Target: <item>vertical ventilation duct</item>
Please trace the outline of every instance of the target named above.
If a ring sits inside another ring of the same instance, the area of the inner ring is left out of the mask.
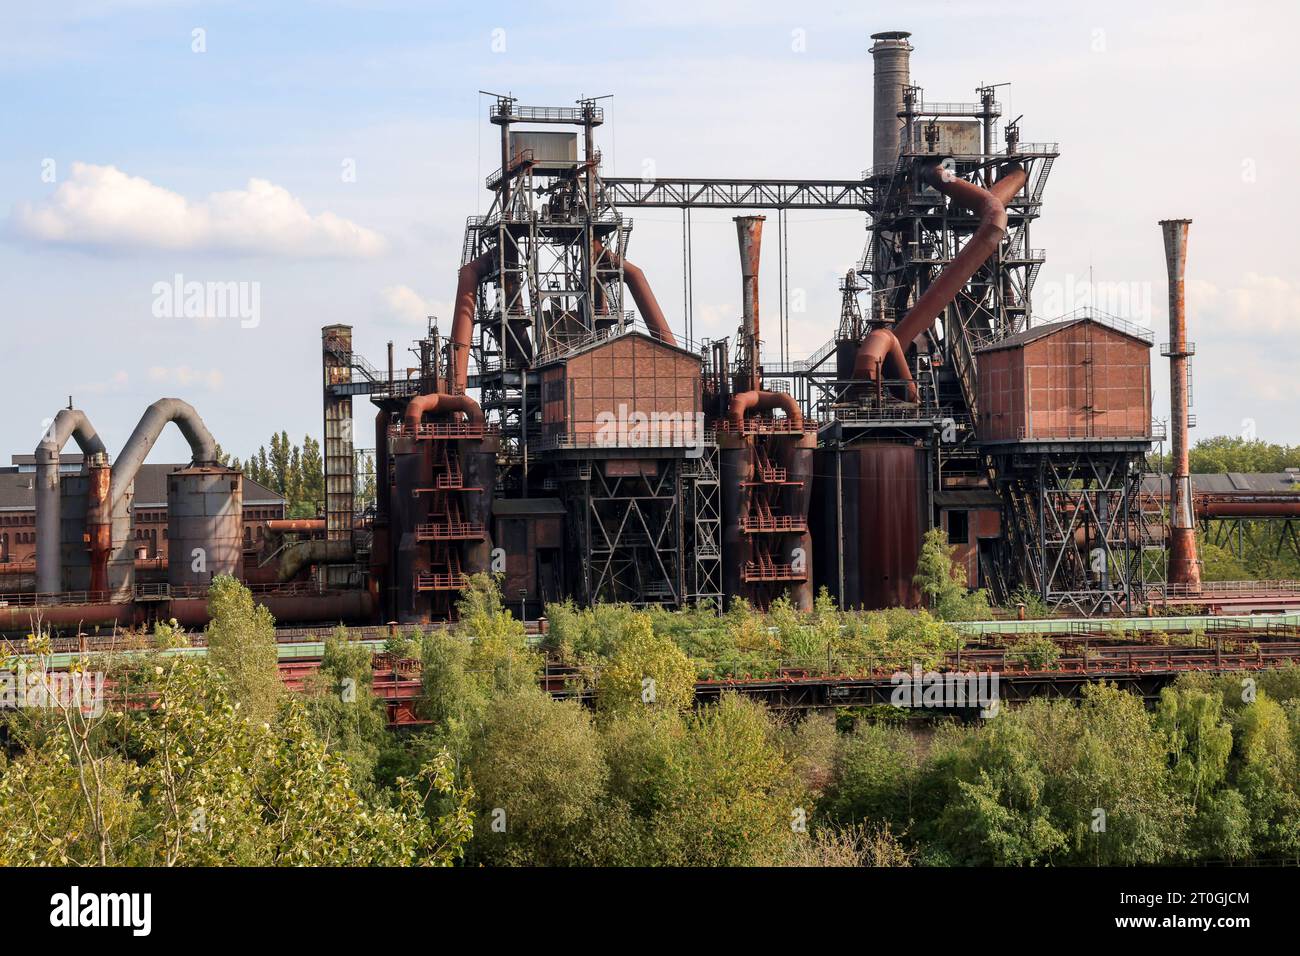
[[[60,410],[35,450],[36,469],[35,496],[37,592],[50,593],[63,590],[60,541],[62,514],[60,482],[60,457],[62,448],[72,437],[83,453],[91,475],[91,498],[87,515],[87,530],[91,536],[92,552],[92,590],[103,589],[103,569],[107,560],[107,486],[103,479],[107,458],[106,449],[83,411],[69,408]]]
[[[1165,248],[1168,283],[1170,339],[1165,351],[1170,361],[1171,429],[1170,545],[1168,579],[1171,584],[1181,585],[1192,591],[1200,591],[1201,581],[1195,534],[1195,520],[1190,484],[1188,417],[1190,398],[1188,387],[1188,362],[1193,350],[1188,343],[1184,288],[1188,230],[1191,219],[1160,220]]]
[[[742,367],[743,379],[736,382],[737,393],[731,399],[728,413],[731,424],[739,430],[745,417],[750,411],[767,411],[780,407],[796,429],[802,428],[803,416],[797,401],[790,394],[761,390],[762,383],[760,350],[761,342],[758,286],[763,216],[735,217],[742,274]]]

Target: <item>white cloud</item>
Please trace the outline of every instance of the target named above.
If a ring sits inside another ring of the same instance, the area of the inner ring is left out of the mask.
[[[107,380],[88,382],[76,386],[74,393],[102,394],[119,391],[129,385],[129,375],[127,371],[119,369]]]
[[[98,248],[148,248],[301,257],[371,258],[383,252],[387,244],[380,234],[327,211],[313,216],[300,201],[283,188],[263,179],[250,179],[246,189],[212,193],[205,200],[194,200],[113,167],[73,162],[70,175],[47,200],[16,203],[10,221],[19,235],[40,242]]]
[[[381,297],[389,313],[401,323],[424,327],[429,316],[443,316],[444,312],[439,310],[439,304],[425,298],[405,284],[385,287],[381,292]],[[446,310],[445,314],[449,317],[451,313]]]
[[[202,370],[183,365],[175,367],[153,366],[148,371],[148,378],[152,383],[188,387],[199,387],[212,391],[220,389],[224,380],[223,374],[217,369]]]
[[[1237,284],[1223,289],[1208,281],[1187,279],[1189,330],[1195,338],[1197,318],[1203,316],[1211,321],[1202,324],[1211,335],[1217,327],[1234,335],[1247,334],[1258,336],[1280,335],[1292,340],[1300,326],[1300,285],[1280,277],[1247,272]]]

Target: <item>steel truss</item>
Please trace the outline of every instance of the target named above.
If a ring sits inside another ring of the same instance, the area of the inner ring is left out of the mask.
[[[686,552],[691,558],[687,570],[687,602],[694,604],[711,604],[720,609],[722,605],[721,552],[721,510],[717,444],[710,442],[702,447],[700,456],[683,459],[681,468],[684,498],[688,510],[686,526]]]
[[[636,460],[641,467],[635,475],[611,475],[608,461],[579,461],[577,474],[582,486],[576,493],[583,506],[570,510],[576,540],[583,543],[580,588],[584,602],[622,602],[640,606],[659,604],[670,607],[680,606],[687,592],[687,577],[684,559],[683,479],[680,459]]]
[[[486,253],[492,256],[493,270],[478,292],[475,341],[471,351],[473,382],[481,388],[481,404],[488,422],[501,430],[501,466],[498,486],[510,494],[527,492],[532,461],[528,445],[530,424],[536,422],[540,405],[534,368],[540,358],[560,353],[612,324],[625,321],[621,260],[632,226],[603,198],[598,186],[599,153],[594,150],[593,129],[603,122],[603,112],[590,100],[575,108],[520,107],[512,98],[502,97],[491,108],[490,119],[501,128],[502,167],[487,178],[495,197],[487,215],[468,219],[461,261],[468,262]],[[582,128],[583,158],[567,163],[536,160],[531,151],[514,146],[510,127],[517,122],[563,124]],[[595,261],[596,243],[619,255],[617,267]]]
[[[1003,502],[1003,559],[1046,604],[1088,617],[1108,613],[1117,606],[1131,613],[1135,604],[1145,601],[1151,552],[1161,547],[1154,532],[1156,517],[1143,505],[1141,487],[1141,450],[1109,446],[1053,446],[1039,450],[1021,449],[994,452],[990,461]]]
[[[1280,557],[1285,549],[1300,559],[1300,522],[1291,518],[1234,518],[1201,518],[1200,525],[1205,538],[1217,546],[1229,548],[1239,559],[1243,558],[1246,544],[1250,545],[1252,549],[1263,547],[1275,558]]]
[[[604,200],[611,206],[642,207],[757,209],[867,210],[873,201],[873,186],[864,180],[775,180],[733,179],[608,177],[601,180]]]

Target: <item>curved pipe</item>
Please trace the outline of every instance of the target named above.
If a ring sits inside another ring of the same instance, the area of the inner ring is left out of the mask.
[[[803,428],[803,416],[797,401],[790,395],[785,393],[757,390],[752,390],[735,394],[730,400],[728,418],[733,427],[740,427],[743,423],[744,417],[752,411],[766,411],[778,407],[785,411],[786,417],[790,419],[794,428]]]
[[[61,409],[35,450],[36,471],[35,498],[37,592],[48,593],[61,590],[61,556],[60,551],[61,499],[59,483],[60,452],[70,438],[74,439],[88,461],[94,455],[107,455],[107,450],[83,411],[76,409]],[[87,517],[87,524],[101,525],[107,521],[107,514],[102,502],[95,502],[96,489],[92,486],[92,505]]]
[[[924,180],[959,206],[979,214],[981,221],[974,234],[961,251],[919,298],[895,329],[882,328],[874,330],[862,344],[855,359],[853,377],[878,382],[887,362],[891,373],[907,384],[909,400],[916,401],[916,390],[905,360],[904,348],[933,323],[974,274],[996,251],[1007,229],[1006,205],[1024,185],[1027,174],[1019,164],[1007,164],[1000,168],[998,181],[988,190],[946,172],[939,163],[925,169],[922,174]]]
[[[621,267],[625,283],[645,323],[653,336],[669,345],[676,345],[675,337],[642,270],[627,260],[606,249],[598,241],[594,243],[595,260],[598,264],[603,259],[614,269]]]
[[[281,559],[278,576],[280,582],[285,582],[293,579],[306,567],[313,564],[329,564],[346,563],[354,559],[351,540],[321,540],[317,539],[300,541],[285,550]]]
[[[165,426],[169,423],[175,422],[191,448],[193,465],[215,464],[217,457],[216,442],[193,407],[181,400],[173,398],[162,398],[150,405],[134,430],[112,468],[111,501],[115,510],[131,487],[139,469]]]
[[[489,273],[495,261],[495,253],[487,252],[463,266],[459,269],[451,332],[451,378],[448,392],[432,392],[412,398],[405,409],[405,426],[412,434],[426,412],[463,413],[470,422],[480,424],[484,422],[483,413],[478,403],[465,394],[468,382],[468,368],[478,287]]]
[[[451,331],[452,365],[452,393],[462,394],[467,387],[469,358],[473,329],[473,321],[477,297],[477,289],[491,269],[495,259],[494,253],[489,252],[466,264],[459,270],[455,303]]]
[[[413,435],[425,413],[463,413],[472,424],[483,424],[485,420],[482,410],[478,403],[468,395],[436,392],[415,396],[409,401],[404,412],[404,428]]]

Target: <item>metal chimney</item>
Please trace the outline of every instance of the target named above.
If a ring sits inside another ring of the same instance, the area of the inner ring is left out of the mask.
[[[760,388],[759,376],[760,358],[759,271],[762,229],[765,216],[742,216],[733,218],[736,224],[741,265],[742,283],[742,343],[750,377],[749,389]]]
[[[875,41],[870,50],[874,60],[873,139],[873,170],[880,173],[882,167],[891,170],[897,160],[900,144],[900,121],[897,115],[904,107],[904,89],[910,85],[910,54],[913,49],[907,39],[911,34],[905,31],[891,31],[872,34],[871,39]]]
[[[1171,445],[1170,531],[1168,582],[1199,592],[1201,581],[1195,534],[1195,519],[1190,483],[1188,416],[1190,401],[1188,378],[1189,357],[1194,353],[1194,347],[1187,340],[1184,285],[1188,230],[1191,219],[1160,220],[1165,248],[1168,283],[1170,340],[1161,351],[1170,359]]]

